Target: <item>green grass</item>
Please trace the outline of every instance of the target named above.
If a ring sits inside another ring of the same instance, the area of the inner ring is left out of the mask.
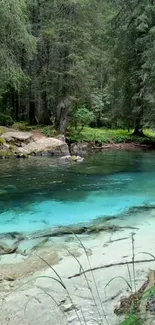
[[[69,136],[69,140],[72,142],[81,141],[90,141],[88,142],[98,141],[106,144],[112,142],[116,143],[129,142],[146,143],[151,141],[155,141],[155,131],[153,132],[154,131],[148,129],[144,132],[147,138],[143,137],[133,136],[132,134],[133,130],[132,129],[129,133],[127,130],[118,129],[114,130],[110,129],[99,129],[95,128],[85,127],[81,133],[76,132],[75,130],[71,130],[71,132]]]
[[[41,131],[42,134],[48,137],[53,137],[58,135],[58,131],[55,129],[53,125],[49,125],[51,126],[46,126],[42,127],[40,131]]]
[[[12,125],[12,129],[13,128],[17,130],[28,132],[30,132],[36,129],[38,129],[42,126],[36,125],[30,125],[28,124],[30,123],[26,122],[20,121],[22,122],[17,122]]]

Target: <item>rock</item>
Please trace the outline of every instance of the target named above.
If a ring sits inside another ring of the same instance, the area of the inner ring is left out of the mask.
[[[85,159],[83,157],[77,156],[71,156],[72,161],[79,162],[81,162]]]
[[[5,139],[6,142],[12,143],[18,146],[19,146],[24,143],[24,144],[28,144],[29,142],[33,141],[33,134],[29,132],[13,131],[9,131],[11,132],[7,132],[2,135],[3,139]]]
[[[2,244],[0,242],[0,255],[11,254],[13,254],[17,252],[18,248],[16,245],[11,246],[13,247],[6,246],[8,245]]]
[[[61,140],[54,138],[50,138],[42,137],[40,138],[35,140],[26,145],[23,144],[16,152],[18,154],[32,155],[43,156],[51,156],[58,157],[65,156],[69,156],[69,149],[67,144]]]
[[[66,142],[65,137],[63,134],[61,134],[55,137],[55,138],[64,142]]]
[[[4,278],[4,280],[11,282],[15,281],[16,279],[16,277],[11,275],[6,275]]]
[[[75,316],[73,316],[69,318],[68,321],[70,323],[71,323],[77,320],[77,317]]]
[[[71,154],[76,156],[80,155],[78,156],[83,156],[87,154],[87,153],[91,151],[92,147],[91,144],[90,144],[86,142],[80,142],[82,143],[77,143],[71,144],[70,148]]]
[[[66,305],[65,305],[62,307],[61,307],[63,310],[63,312],[69,312],[73,310],[77,309],[77,308],[74,304],[70,303]]]
[[[66,162],[81,162],[85,159],[79,156],[74,156],[66,155],[68,156],[61,157],[60,160]]]

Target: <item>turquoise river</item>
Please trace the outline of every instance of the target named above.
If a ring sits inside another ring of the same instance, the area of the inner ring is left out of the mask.
[[[61,225],[67,225],[81,223],[90,221],[96,218],[113,216],[117,218],[118,216],[123,215],[129,218],[128,211],[132,211],[132,208],[141,207],[149,208],[155,206],[155,152],[133,151],[111,151],[100,153],[94,153],[82,163],[76,164],[61,164],[50,158],[32,158],[24,160],[0,160],[0,233],[15,232],[28,232],[42,230]],[[131,218],[137,218],[134,214]]]

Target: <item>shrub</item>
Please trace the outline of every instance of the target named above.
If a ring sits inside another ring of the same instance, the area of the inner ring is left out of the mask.
[[[7,114],[0,113],[0,125],[7,126],[12,126],[14,122],[11,116],[9,115],[5,115]]]
[[[93,113],[94,112],[89,111],[86,107],[82,107],[80,108],[76,111],[75,118],[76,116],[77,125],[79,125],[83,127],[90,124],[93,120],[94,122],[95,117]]]
[[[53,137],[58,135],[58,132],[53,125],[51,126],[47,126],[41,129],[41,133],[46,136],[49,137]]]

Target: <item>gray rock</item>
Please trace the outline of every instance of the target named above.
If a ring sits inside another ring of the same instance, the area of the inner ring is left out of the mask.
[[[64,156],[60,158],[61,161],[68,162],[81,162],[85,159],[84,158],[79,156],[75,156],[67,155],[68,156]]]
[[[90,152],[92,148],[91,144],[84,142],[80,143],[77,143],[71,144],[71,148],[70,148],[72,156],[73,155],[79,156],[83,156],[85,155],[89,152]]]
[[[2,135],[2,136],[5,140],[7,142],[12,143],[17,145],[23,143],[27,144],[31,141],[33,141],[33,134],[29,132],[13,131],[9,131],[11,132],[7,132]]]
[[[70,303],[61,307],[64,313],[65,312],[69,312],[76,309],[77,311],[77,308],[74,304]]]
[[[50,156],[59,157],[69,155],[69,149],[67,144],[60,140],[55,138],[50,138],[42,137],[38,139],[36,139],[26,145],[24,144],[19,148],[18,149],[17,153],[25,154],[29,155],[46,156]]]

